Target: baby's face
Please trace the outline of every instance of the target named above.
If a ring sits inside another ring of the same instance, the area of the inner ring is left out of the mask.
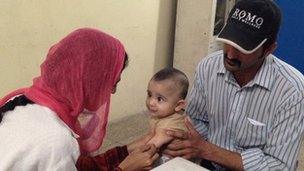
[[[175,109],[177,105],[177,103],[180,99],[179,95],[180,91],[178,90],[177,86],[175,86],[173,81],[169,80],[157,81],[151,80],[149,83],[147,91],[146,105],[151,115],[156,117],[161,118],[168,116],[176,112]]]

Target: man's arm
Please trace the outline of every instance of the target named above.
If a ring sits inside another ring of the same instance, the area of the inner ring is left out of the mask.
[[[206,97],[204,88],[202,85],[202,76],[199,71],[201,67],[199,65],[196,71],[194,82],[193,86],[189,95],[188,101],[188,105],[186,109],[186,113],[191,119],[194,124],[196,129],[200,134],[203,137],[207,138],[208,136],[209,123],[208,116],[206,109]]]
[[[188,133],[180,131],[172,131],[168,130],[167,133],[168,135],[181,141],[176,141],[168,145],[168,146],[164,153],[171,156],[181,156],[187,159],[196,158],[200,158],[212,161],[226,168],[233,170],[243,170],[243,167],[241,155],[238,153],[232,152],[225,149],[219,147],[202,139],[199,133],[195,129],[188,119],[186,119],[185,123],[189,131]]]
[[[300,147],[300,142],[303,132],[304,127],[303,125],[304,119],[302,114],[304,107],[303,99],[291,96],[289,100],[281,107],[277,114],[272,127],[268,134],[265,147],[261,148],[251,148],[245,149],[240,153],[233,152],[219,147],[202,139],[199,134],[194,128],[190,122],[186,121],[189,132],[167,131],[168,135],[180,140],[167,145],[169,146],[164,153],[173,156],[181,156],[188,159],[198,157],[212,161],[226,168],[234,170],[295,170],[297,158]]]
[[[241,154],[243,162],[244,168],[247,170],[296,170],[296,163],[298,154],[300,149],[301,139],[303,133],[304,125],[303,126],[304,120],[303,114],[304,108],[304,103],[303,96],[299,93],[295,93],[291,96],[281,105],[276,114],[271,127],[269,129],[267,136],[266,145],[262,149],[258,148],[252,148],[244,150]]]

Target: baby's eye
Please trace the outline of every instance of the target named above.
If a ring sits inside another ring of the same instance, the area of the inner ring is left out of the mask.
[[[161,97],[157,97],[157,99],[160,103],[161,102],[165,100]]]
[[[151,97],[151,93],[147,92],[147,97]]]

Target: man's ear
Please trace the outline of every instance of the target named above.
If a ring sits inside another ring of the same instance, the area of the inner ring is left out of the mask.
[[[183,99],[182,99],[178,101],[176,107],[175,108],[175,112],[179,112],[183,109],[185,109],[186,105],[186,101]]]
[[[275,42],[271,44],[265,51],[265,56],[269,56],[268,55],[273,53],[277,47],[277,42]]]

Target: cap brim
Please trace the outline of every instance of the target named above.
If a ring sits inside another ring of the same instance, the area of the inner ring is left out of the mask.
[[[267,38],[262,37],[241,31],[236,27],[235,26],[230,24],[226,24],[216,39],[216,40],[230,45],[234,47],[240,51],[245,54],[250,54],[257,50],[260,47],[266,42]]]

